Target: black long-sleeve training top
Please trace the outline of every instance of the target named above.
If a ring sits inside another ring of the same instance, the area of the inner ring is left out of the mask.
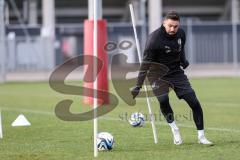
[[[174,35],[169,35],[166,31],[164,26],[162,24],[162,26],[153,32],[149,35],[146,43],[143,58],[143,63],[141,64],[140,71],[138,77],[137,86],[142,86],[143,82],[151,67],[151,63],[159,64],[163,65],[158,68],[163,69],[162,67],[166,70],[167,67],[168,72],[165,74],[171,74],[175,72],[182,72],[184,71],[180,68],[181,64],[185,64],[186,60],[184,49],[186,38],[184,30],[183,31],[180,27],[178,30],[176,34]],[[155,68],[155,70],[154,74],[157,73]]]

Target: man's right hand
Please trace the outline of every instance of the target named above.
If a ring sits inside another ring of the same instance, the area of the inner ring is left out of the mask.
[[[179,64],[181,65],[183,69],[186,69],[189,65],[189,64],[188,60],[186,60],[182,63]]]
[[[133,97],[134,100],[135,98],[139,93],[141,88],[140,86],[135,86],[131,91],[131,93]]]

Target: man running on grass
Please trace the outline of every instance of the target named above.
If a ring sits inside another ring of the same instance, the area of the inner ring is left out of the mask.
[[[144,80],[147,76],[150,82],[154,94],[157,98],[160,104],[160,108],[166,120],[171,128],[173,135],[174,144],[178,145],[182,144],[182,139],[178,128],[174,120],[174,115],[173,111],[169,102],[169,95],[170,88],[174,90],[176,94],[179,99],[184,99],[192,110],[193,114],[193,118],[197,129],[198,135],[198,143],[206,145],[210,145],[214,144],[205,138],[204,131],[203,112],[201,106],[189,81],[187,77],[184,73],[184,69],[188,67],[189,63],[186,59],[184,50],[185,40],[186,42],[185,32],[179,27],[180,23],[180,19],[179,14],[173,11],[167,14],[165,18],[161,27],[150,34],[146,43],[143,59],[143,63],[141,65],[136,86],[131,91],[134,99],[138,95],[143,84]],[[152,66],[148,64],[159,64],[166,67],[167,71],[163,74],[159,74],[161,69],[156,73],[156,68],[151,70]]]

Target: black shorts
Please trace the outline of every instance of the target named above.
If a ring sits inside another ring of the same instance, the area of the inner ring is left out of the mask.
[[[182,96],[193,92],[194,94],[194,90],[193,90],[189,81],[187,77],[184,73],[183,70],[182,72],[178,72],[166,75],[161,78],[160,78],[153,80],[149,80],[153,91],[154,95],[158,97],[159,96],[167,94],[173,89],[179,99],[182,99]]]

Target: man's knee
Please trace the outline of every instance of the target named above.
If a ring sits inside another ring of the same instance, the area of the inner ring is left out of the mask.
[[[169,103],[169,98],[168,94],[165,94],[157,97],[160,104],[161,105],[165,105]]]
[[[197,97],[194,91],[190,92],[181,96],[182,99],[187,100],[192,100],[190,101],[194,100],[193,101],[197,100]]]
[[[198,107],[202,108],[201,107],[199,100],[198,100],[196,95],[195,92],[190,92],[192,93],[189,93],[185,95],[184,94],[182,98],[191,106],[189,107],[193,107],[196,108],[194,107],[200,108]]]

